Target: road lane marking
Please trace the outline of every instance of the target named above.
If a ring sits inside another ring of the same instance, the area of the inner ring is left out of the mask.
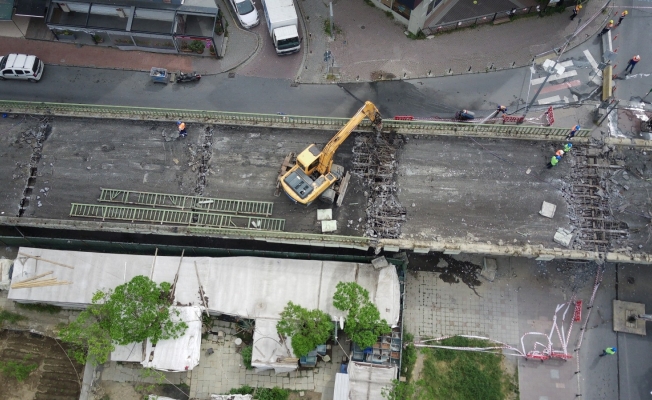
[[[588,49],[586,50],[583,51],[583,52],[586,57],[588,61],[591,65],[593,69],[593,70],[597,72],[598,68],[598,64],[591,54]]]
[[[547,104],[554,103],[561,101],[561,97],[557,95],[555,96],[554,96],[538,100],[538,104],[543,105]]]
[[[576,70],[572,70],[570,71],[564,72],[563,74],[559,75],[551,75],[551,76],[548,80],[548,82],[559,80],[578,75]],[[544,82],[545,81],[545,77],[541,77],[543,78],[538,78],[531,80],[531,85],[538,85]]]

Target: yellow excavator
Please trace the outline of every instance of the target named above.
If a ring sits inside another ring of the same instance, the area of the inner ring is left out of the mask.
[[[348,137],[355,128],[363,121],[365,117],[370,119],[375,130],[379,132],[382,128],[382,119],[379,111],[373,103],[366,101],[364,105],[330,141],[320,150],[313,143],[296,157],[296,161],[293,166],[294,154],[292,153],[286,157],[279,174],[278,181],[283,190],[293,202],[308,205],[318,198],[328,204],[334,203],[337,197],[337,206],[341,205],[350,176],[348,171],[345,176],[343,167],[333,163],[333,157],[338,148]]]

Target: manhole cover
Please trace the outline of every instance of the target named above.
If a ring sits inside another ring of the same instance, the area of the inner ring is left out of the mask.
[[[361,29],[363,29],[364,31],[365,27],[364,24],[363,26],[362,24]]]
[[[233,78],[235,77],[235,73],[234,72],[230,72],[228,75],[228,78]]]
[[[633,277],[628,277],[627,280],[628,283],[631,284],[635,284],[635,278]]]

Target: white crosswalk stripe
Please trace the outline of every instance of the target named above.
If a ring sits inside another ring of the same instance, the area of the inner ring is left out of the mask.
[[[577,75],[577,71],[576,70],[572,70],[563,73],[560,75],[551,75],[551,77],[546,81],[549,82],[560,80]],[[540,84],[544,82],[546,78],[545,77],[541,77],[541,78],[532,79],[531,81],[531,85],[535,86]]]

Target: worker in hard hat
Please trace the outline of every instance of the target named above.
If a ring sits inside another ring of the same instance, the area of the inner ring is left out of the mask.
[[[598,37],[600,37],[604,34],[610,31],[614,26],[614,21],[612,20],[611,19],[608,23],[598,35]]]
[[[570,152],[571,149],[573,145],[571,144],[573,143],[566,143],[564,146],[563,151],[566,153]]]
[[[179,134],[179,138],[183,138],[187,136],[186,125],[185,123],[180,120],[177,121],[177,126]]]
[[[569,140],[573,138],[577,132],[581,129],[579,124],[578,124],[574,126],[566,137],[566,140]]]
[[[561,158],[561,156],[555,155],[556,156],[552,156],[551,160],[548,162],[547,167],[549,169],[550,169],[558,164],[558,163]]]
[[[570,18],[571,22],[578,14],[579,10],[583,9],[581,5],[577,5],[573,8],[572,13],[572,14]]]
[[[631,59],[630,59],[626,68],[625,71],[626,72],[633,73],[633,69],[634,67],[641,59],[640,55],[636,55]]]
[[[555,154],[555,155],[560,157],[560,158],[565,154],[564,150],[560,150],[562,149],[558,150],[557,151]]]
[[[618,26],[622,23],[623,19],[628,15],[628,11],[626,10],[622,12],[618,22],[617,25]]]

